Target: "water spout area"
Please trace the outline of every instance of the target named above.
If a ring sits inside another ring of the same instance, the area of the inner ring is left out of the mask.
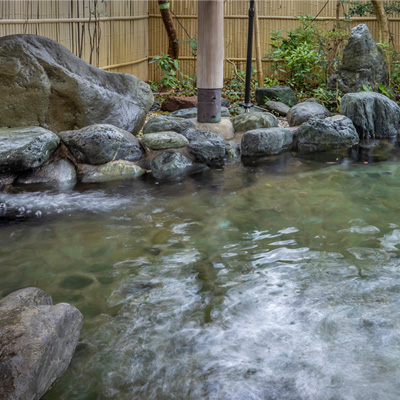
[[[214,170],[176,182],[136,181],[59,190],[0,192],[0,293],[4,295],[21,287],[36,286],[48,292],[56,302],[68,302],[80,309],[85,318],[79,345],[69,369],[43,400],[158,399],[273,400],[309,399],[316,400],[398,400],[400,391],[400,204],[400,163],[390,161],[373,164],[348,163],[329,165],[282,156],[271,162],[252,166],[230,165],[223,171]]]

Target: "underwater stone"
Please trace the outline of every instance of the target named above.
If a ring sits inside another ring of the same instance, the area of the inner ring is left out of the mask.
[[[60,140],[56,134],[44,128],[32,126],[34,127],[6,128],[0,128],[0,173],[5,172],[16,172],[38,167],[45,163],[58,147]]]
[[[241,142],[242,154],[243,156],[256,157],[278,154],[291,148],[293,138],[293,134],[292,130],[283,128],[267,128],[263,129],[258,129],[249,131],[244,134]]]
[[[298,104],[291,108],[287,114],[287,120],[290,126],[298,126],[307,121],[311,118],[319,118],[323,119],[331,116],[331,114],[328,109],[327,109],[322,105],[315,102],[304,102]]]
[[[66,278],[62,281],[60,285],[62,288],[69,289],[73,290],[82,289],[91,285],[94,281],[93,279],[85,276],[78,275],[74,275]]]
[[[232,118],[232,123],[236,132],[244,132],[260,128],[267,128],[278,127],[278,120],[275,116],[267,112],[262,113],[248,113],[242,114]]]
[[[58,133],[59,136],[77,162],[88,164],[102,164],[117,160],[136,161],[141,159],[145,155],[138,139],[130,133],[112,125],[104,124],[98,124],[86,127],[79,130],[66,131]]]
[[[40,289],[34,288],[25,288],[12,293],[0,300],[0,347],[1,351],[0,364],[0,374],[1,378],[0,393],[0,399],[27,400],[39,400],[64,373],[69,365],[78,342],[80,332],[82,325],[82,314],[74,307],[64,302],[53,306],[51,297]]]
[[[348,93],[342,97],[340,112],[352,120],[360,139],[377,139],[397,137],[400,125],[400,107],[393,101],[381,94],[372,92],[362,92],[358,93]]]
[[[35,35],[22,34],[0,37],[0,92],[8,94],[0,97],[0,126],[21,126],[38,125],[56,132],[74,129],[96,124],[111,124],[133,133],[138,133],[145,121],[146,115],[153,102],[153,95],[148,84],[130,74],[114,73],[101,70],[87,63],[73,54],[60,44],[47,38]]]

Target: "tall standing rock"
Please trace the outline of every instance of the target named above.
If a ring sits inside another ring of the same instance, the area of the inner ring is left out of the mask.
[[[132,75],[107,72],[92,66],[74,55],[58,43],[44,37],[33,35],[13,35],[0,38],[0,93],[5,94],[0,97],[0,126],[14,127],[21,126],[41,126],[56,132],[80,128],[94,124],[111,124],[133,133],[138,133],[144,123],[147,112],[153,104],[153,95],[148,85]]]
[[[361,24],[352,29],[348,43],[344,49],[342,62],[338,70],[330,78],[328,84],[328,88],[334,90],[338,87],[343,93],[350,93],[362,91],[364,86],[369,87],[374,91],[378,91],[379,85],[382,84],[387,85],[389,81],[388,67],[382,50],[375,42],[367,25]]]

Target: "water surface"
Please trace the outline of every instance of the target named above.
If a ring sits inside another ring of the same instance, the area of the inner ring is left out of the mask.
[[[398,399],[400,391],[400,220],[400,164],[393,162],[370,164],[346,163],[331,165],[282,156],[267,164],[250,166],[238,164],[175,182],[138,181],[77,187],[69,190],[44,189],[32,192],[16,190],[0,192],[2,222],[0,229],[0,294],[28,286],[37,286],[51,294],[55,302],[68,302],[79,308],[85,317],[79,345],[68,372],[43,399],[48,400],[141,399],[216,399],[220,400],[281,399]]]

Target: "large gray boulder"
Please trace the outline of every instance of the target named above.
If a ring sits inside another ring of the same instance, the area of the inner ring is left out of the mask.
[[[257,88],[255,93],[256,101],[258,105],[264,105],[267,101],[272,100],[279,101],[291,107],[297,104],[296,96],[290,87],[286,86],[275,85],[261,88]]]
[[[226,142],[222,135],[212,132],[203,130],[191,129],[185,132],[185,136],[189,141],[188,150],[197,162],[204,163],[211,167],[221,167],[224,163],[224,158],[226,154]]]
[[[77,130],[58,132],[59,136],[77,162],[89,164],[102,164],[117,160],[136,161],[141,159],[144,155],[144,151],[138,139],[130,133],[112,125],[104,124],[93,125]]]
[[[143,134],[154,133],[158,132],[173,131],[179,133],[184,133],[187,129],[194,128],[195,124],[191,121],[186,119],[162,115],[158,115],[149,119],[149,120],[146,124],[143,129]]]
[[[133,133],[138,133],[144,123],[146,115],[153,102],[153,95],[148,85],[132,75],[107,72],[92,66],[74,55],[58,43],[44,37],[33,35],[13,35],[0,38],[0,93],[7,94],[0,97],[0,126],[7,126],[11,127],[35,125],[41,126],[56,132],[74,129],[100,123],[111,124]]]
[[[0,128],[0,173],[9,172],[16,172],[38,167],[45,163],[58,147],[60,140],[56,134],[44,128],[32,126],[34,127],[10,128]]]
[[[362,92],[358,93],[349,93],[342,97],[340,110],[342,114],[351,119],[358,133],[360,139],[373,139],[392,138],[398,135],[400,124],[400,107],[393,101],[381,94],[372,92]]]
[[[293,134],[292,130],[283,128],[268,128],[264,129],[257,129],[246,132],[242,137],[241,146],[243,156],[254,157],[260,157],[278,154],[291,148],[293,139]]]
[[[351,120],[344,116],[335,116],[324,119],[313,118],[301,125],[295,132],[294,146],[300,153],[307,153],[327,151],[335,149],[349,148],[358,143],[359,140],[357,132]]]
[[[270,113],[266,112],[264,113],[248,113],[242,114],[232,118],[232,122],[235,132],[243,132],[260,128],[265,128],[278,127],[278,119]]]
[[[17,182],[20,184],[42,184],[71,185],[75,185],[77,177],[75,167],[69,160],[65,159],[59,159],[61,160],[56,160],[33,170],[24,172],[18,177]]]
[[[323,119],[331,116],[331,114],[328,109],[327,109],[322,105],[318,103],[314,102],[304,102],[296,105],[291,108],[287,114],[287,120],[290,126],[298,126],[305,122],[314,117]]]
[[[344,93],[358,92],[363,90],[363,86],[369,87],[377,92],[380,84],[388,85],[389,81],[388,67],[382,50],[375,42],[367,25],[361,24],[352,29],[348,43],[344,49],[342,62],[338,70],[330,78],[328,84],[328,88],[334,90],[337,88]]]
[[[82,324],[82,314],[74,307],[64,302],[53,306],[51,297],[40,289],[34,288],[25,288],[12,293],[0,300],[0,399],[17,400],[39,400],[48,390],[65,372],[70,362],[77,345]]]

